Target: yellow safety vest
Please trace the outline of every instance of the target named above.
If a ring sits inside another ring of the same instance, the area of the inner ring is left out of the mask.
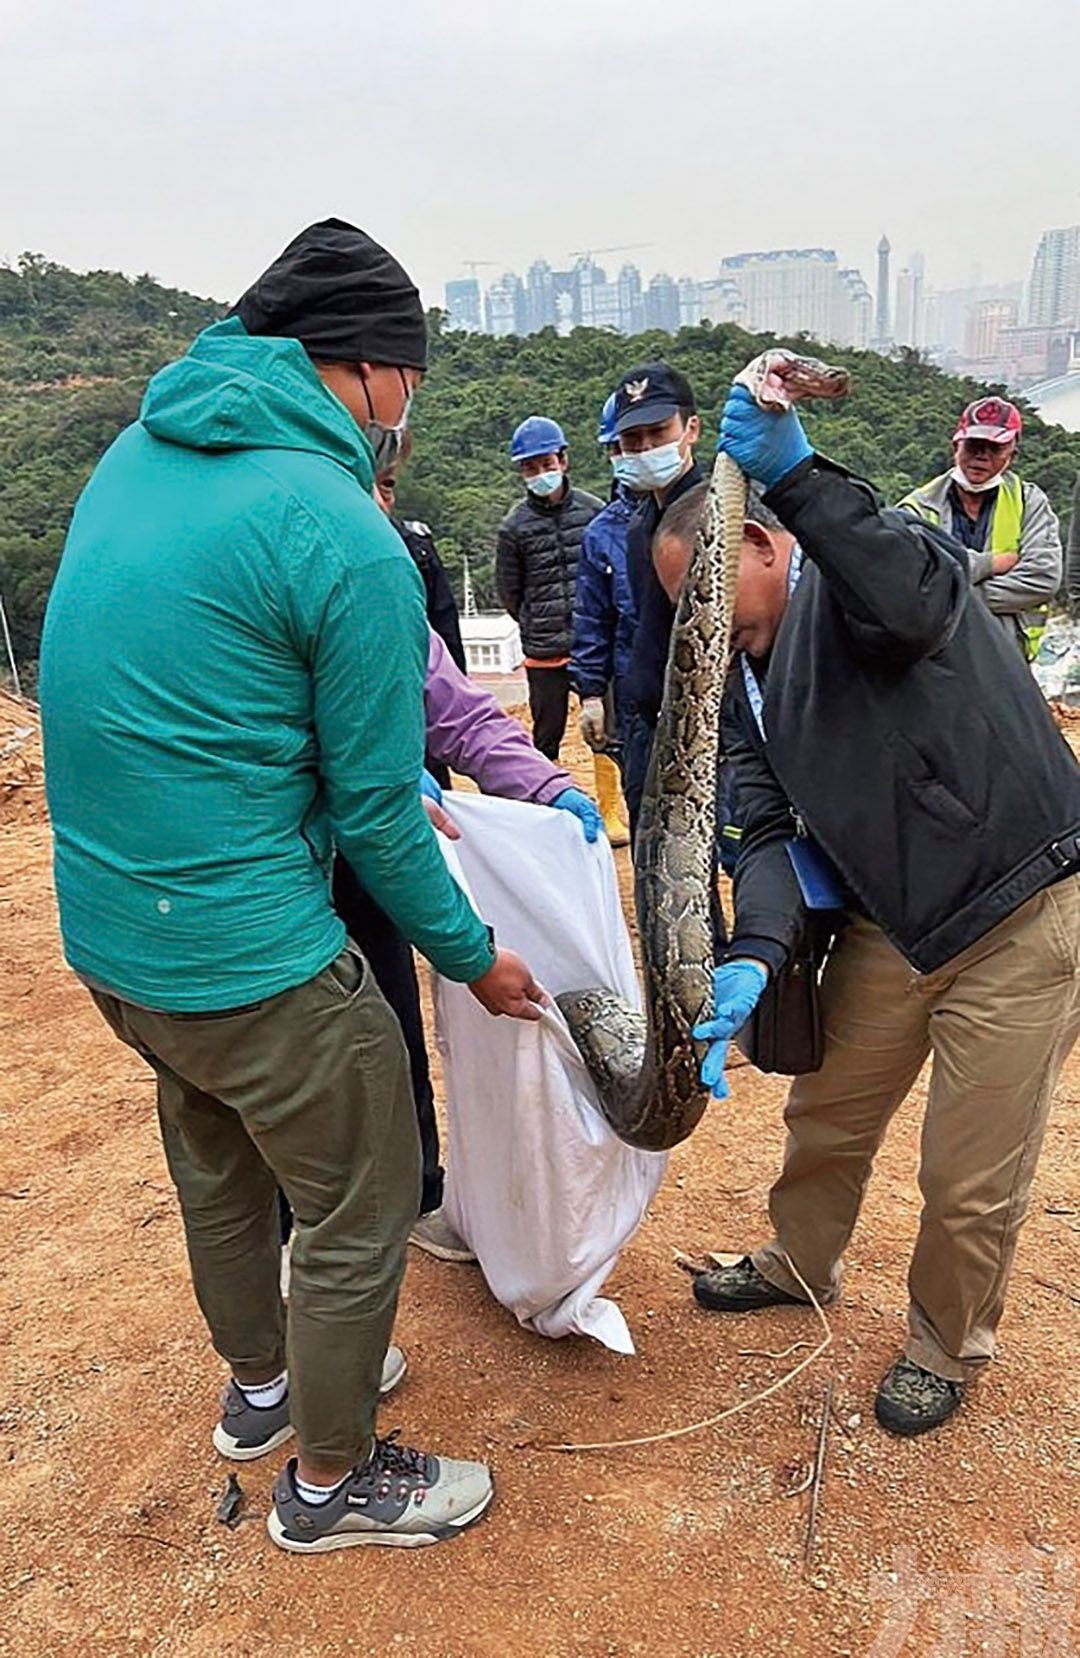
[[[992,554],[1019,552],[1024,508],[1022,482],[1014,473],[1006,472],[1001,479],[990,522],[987,550]],[[1027,613],[1027,620],[1018,619],[1027,661],[1035,661],[1046,625],[1050,607],[1044,604]],[[918,490],[910,493],[899,504],[911,509],[926,521],[940,526],[941,512],[924,499],[924,493],[934,491],[948,483],[951,474],[942,474]]]

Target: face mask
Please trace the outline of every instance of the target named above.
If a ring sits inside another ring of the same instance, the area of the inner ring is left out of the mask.
[[[404,377],[399,368],[398,372],[406,392],[406,398],[400,421],[392,426],[387,426],[374,419],[373,405],[364,379],[365,394],[372,417],[363,429],[374,454],[374,469],[376,474],[391,471],[398,458],[407,426],[412,399],[412,394]]]
[[[563,483],[564,475],[561,469],[554,471],[547,471],[526,480],[526,489],[539,499],[549,498],[557,492]]]
[[[637,472],[634,464],[639,457],[620,454],[611,458],[611,465],[616,482],[640,493],[641,487],[637,480]]]
[[[998,487],[1004,474],[1004,471],[982,482],[973,482],[968,479],[958,464],[953,466],[950,476],[957,486],[968,492],[978,494]]]
[[[629,464],[626,481],[631,488],[641,493],[666,489],[681,475],[685,466],[685,457],[678,441],[636,454],[620,457]]]

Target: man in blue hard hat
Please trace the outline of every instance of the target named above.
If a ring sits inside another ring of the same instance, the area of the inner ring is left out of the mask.
[[[582,704],[579,724],[582,737],[595,754],[598,798],[612,844],[625,843],[625,834],[612,826],[605,804],[609,755],[621,760],[626,708],[625,685],[637,622],[637,609],[627,570],[627,532],[640,497],[623,479],[631,458],[623,456],[615,426],[615,393],[610,394],[602,408],[596,439],[607,454],[614,474],[610,501],[586,528],[581,545],[571,647],[571,678]],[[617,812],[618,781],[615,774],[610,816]]]
[[[561,425],[549,418],[533,415],[522,422],[513,433],[509,452],[525,486],[525,498],[506,515],[499,529],[496,566],[497,589],[502,604],[519,625],[525,657],[535,747],[548,758],[556,762],[566,725],[570,685],[571,636],[579,552],[585,528],[603,507],[598,498],[571,485],[568,474],[568,447]]]

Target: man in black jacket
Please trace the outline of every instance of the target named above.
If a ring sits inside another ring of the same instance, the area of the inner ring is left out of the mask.
[[[821,1070],[795,1079],[785,1114],[789,1133],[783,1168],[769,1200],[775,1238],[751,1257],[697,1278],[694,1294],[707,1309],[730,1312],[805,1299],[804,1282],[826,1304],[839,1294],[840,1265],[886,1125],[932,1055],[920,1172],[923,1212],[910,1271],[909,1342],[877,1393],[877,1419],[892,1432],[916,1435],[938,1425],[960,1405],[966,1382],[989,1360],[1057,1076],[1080,1026],[1080,771],[1012,642],[971,594],[966,551],[938,530],[880,506],[871,489],[811,451],[795,413],[767,414],[738,386],[726,407],[720,442],[746,472],[768,486],[765,502],[784,528],[745,541],[734,620],[735,659],[725,703],[725,746],[734,763],[744,832],[735,880],[735,933],[715,976],[713,1018],[694,1033],[711,1044],[702,1075],[721,1095],[726,1041],[749,1015],[768,977],[783,970],[810,905],[843,903],[848,917],[821,984],[827,1049]]]
[[[467,659],[461,634],[459,612],[446,570],[439,556],[430,526],[419,520],[404,520],[397,515],[397,469],[407,463],[412,453],[412,433],[407,429],[403,436],[400,454],[393,467],[376,476],[376,496],[401,537],[421,576],[425,590],[427,619],[430,627],[444,642],[453,660],[463,673],[467,671]],[[425,754],[425,767],[444,790],[451,787],[450,771],[445,764],[430,754]]]
[[[506,515],[499,529],[495,578],[501,603],[519,625],[525,657],[535,747],[550,760],[557,761],[567,719],[570,684],[569,668],[578,557],[584,529],[604,505],[598,498],[569,484],[567,441],[557,421],[533,415],[517,426],[510,444],[511,460],[518,466],[526,491],[525,498]]]
[[[690,381],[664,361],[646,362],[623,376],[615,395],[615,426],[623,457],[624,477],[640,499],[627,531],[627,569],[638,618],[625,684],[625,730],[622,765],[624,791],[633,839],[661,703],[674,608],[658,580],[651,561],[651,543],[664,514],[703,478],[693,454],[701,426]]]
[[[432,629],[443,639],[453,660],[463,672],[467,671],[466,655],[461,635],[459,612],[446,570],[438,553],[431,528],[420,520],[399,518],[397,510],[397,466],[407,464],[412,452],[412,436],[408,428],[403,436],[400,456],[394,467],[379,474],[376,479],[377,496],[405,544],[422,578],[425,590],[427,619]]]

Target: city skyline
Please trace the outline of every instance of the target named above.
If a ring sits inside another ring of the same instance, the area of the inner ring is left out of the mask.
[[[712,275],[700,280],[661,271],[646,281],[637,265],[626,259],[614,275],[585,252],[567,269],[555,269],[544,259],[534,260],[524,275],[506,271],[483,289],[473,262],[473,276],[447,283],[444,298],[450,327],[496,335],[527,335],[553,325],[562,336],[579,326],[604,328],[626,336],[656,328],[672,334],[687,325],[733,323],[750,331],[788,336],[804,333],[826,345],[866,348],[887,354],[902,346],[914,349],[945,370],[1057,397],[1080,380],[1080,224],[1046,229],[1039,235],[1026,280],[998,283],[978,281],[964,288],[935,289],[924,252],[914,249],[896,270],[891,240],[884,231],[877,242],[875,287],[872,292],[859,270],[841,265],[834,250],[822,247],[761,249],[721,256]],[[626,250],[616,247],[597,251],[617,254]]]
[[[1001,251],[988,236],[986,245],[969,252],[964,271],[956,278],[943,276],[917,236],[906,244],[881,224],[874,233],[864,238],[863,258],[852,257],[850,246],[823,236],[809,239],[804,243],[786,242],[772,235],[738,246],[725,247],[716,253],[710,270],[707,260],[693,269],[681,265],[677,258],[667,258],[659,242],[646,245],[655,249],[651,256],[628,259],[638,273],[644,287],[655,277],[707,282],[718,276],[724,260],[745,257],[748,252],[823,251],[834,254],[841,269],[854,270],[864,277],[876,303],[877,285],[871,273],[876,272],[880,239],[884,234],[890,242],[893,276],[891,313],[897,304],[896,285],[912,257],[919,262],[917,286],[924,289],[936,269],[941,280],[929,284],[940,293],[972,289],[999,290],[1028,284],[1039,237],[1051,234],[1040,227],[1032,234],[1030,245],[1010,244],[1009,259],[1000,259]],[[443,305],[448,287],[470,279],[476,274],[482,290],[508,273],[524,276],[535,263],[548,264],[554,270],[570,271],[582,254],[559,250],[550,244],[536,247],[525,260],[461,259],[451,264],[438,289],[439,301],[425,294],[425,302]],[[611,255],[607,246],[582,250],[611,274],[625,262]],[[612,252],[619,255],[623,244],[616,244]],[[907,246],[901,263],[896,257]],[[1080,210],[1080,193],[1075,205]]]
[[[633,259],[601,267],[597,256],[627,254],[642,243],[581,252],[567,268],[558,269],[540,257],[523,274],[506,270],[483,285],[478,273],[492,262],[471,261],[472,275],[447,282],[444,298],[451,326],[495,335],[530,334],[552,325],[563,335],[578,326],[602,327],[628,336],[653,327],[669,332],[699,322],[739,324],[750,331],[809,335],[824,342],[887,351],[906,345],[954,371],[1004,379],[1021,387],[1080,367],[1080,225],[1043,230],[1037,240],[1026,281],[985,282],[976,266],[968,287],[935,288],[924,252],[914,249],[897,269],[888,233],[878,237],[873,291],[857,268],[841,265],[834,249],[822,247],[761,249],[720,256],[711,275],[700,279],[659,270],[648,281]]]

